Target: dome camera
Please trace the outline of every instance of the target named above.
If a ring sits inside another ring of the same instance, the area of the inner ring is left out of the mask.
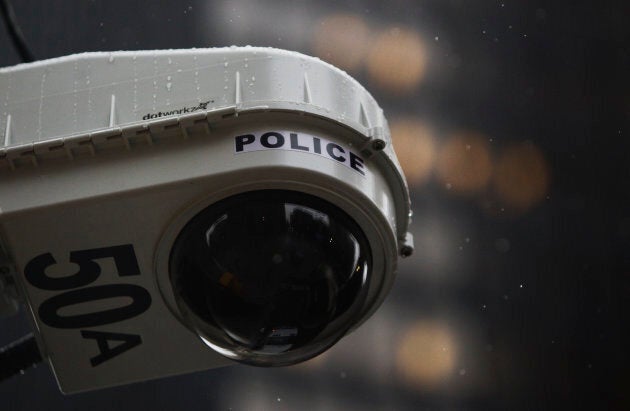
[[[256,365],[286,365],[307,359],[329,347],[348,330],[365,301],[371,265],[371,252],[367,238],[358,225],[344,212],[332,204],[316,197],[295,191],[273,190],[260,190],[237,195],[209,206],[193,218],[180,233],[172,249],[170,263],[170,277],[179,307],[191,327],[213,348],[231,358]]]
[[[320,60],[292,52],[268,48],[232,47],[213,49],[98,53],[87,53],[0,69],[0,94],[5,102],[0,124],[0,289],[4,296],[0,309],[7,314],[19,301],[28,307],[38,348],[51,367],[63,393],[76,392],[218,367],[234,361],[259,366],[284,366],[304,361],[325,351],[368,318],[382,302],[393,282],[398,258],[413,252],[408,189],[393,149],[384,113],[369,93],[349,75]]]

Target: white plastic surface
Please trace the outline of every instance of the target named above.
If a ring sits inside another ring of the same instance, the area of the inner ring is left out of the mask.
[[[320,60],[293,52],[275,49],[246,47],[231,48],[129,52],[86,53],[0,69],[0,94],[3,98],[0,128],[5,140],[9,115],[10,119],[8,146],[29,143],[148,120],[174,115],[231,106],[242,108],[260,107],[271,108],[278,104],[286,108],[316,112],[349,125],[367,136],[370,128],[386,126],[382,111],[368,92],[347,74]]]
[[[370,147],[372,140],[382,140],[386,146],[380,153],[386,162],[388,181],[393,186],[400,209],[397,214],[399,240],[404,241],[407,231],[409,200],[406,184],[391,144],[390,134],[382,110],[370,94],[357,82],[344,72],[318,59],[293,52],[269,48],[246,47],[156,51],[85,53],[0,69],[0,143],[0,169],[11,168],[22,162],[35,163],[38,156],[64,149],[64,141],[72,137],[74,141],[90,140],[93,136],[108,138],[133,125],[170,119],[176,120],[231,107],[236,113],[257,110],[290,110],[322,116],[351,128],[365,137],[365,147]]]
[[[345,73],[317,59],[280,49],[236,48],[137,52],[91,53],[0,69],[1,140],[5,143],[0,152],[0,236],[18,274],[16,280],[33,314],[38,340],[64,392],[73,392],[221,366],[228,362],[208,348],[179,321],[168,279],[168,260],[173,238],[195,212],[225,197],[244,191],[270,188],[302,191],[321,197],[344,209],[361,227],[369,238],[373,256],[373,273],[366,307],[359,322],[364,320],[380,305],[393,281],[398,255],[413,242],[407,232],[409,203],[406,185],[393,151],[382,111],[367,91]],[[97,258],[101,273],[89,284],[75,284],[72,289],[46,289],[24,276],[25,268],[49,252],[56,261],[43,274],[57,279],[77,274],[77,265],[69,262],[73,251],[101,249],[118,245],[133,246],[140,274],[120,275],[112,257]],[[122,285],[142,288],[151,297],[150,307],[132,318],[90,327],[60,327],[41,317],[71,316],[117,309],[129,302],[123,298],[105,298],[46,311],[62,294],[83,295],[93,287]],[[141,335],[142,343],[102,364],[89,364],[99,351],[95,339],[85,338],[94,332]],[[254,139],[238,152],[239,136],[252,135]],[[285,141],[281,146],[277,136],[263,144],[261,140],[268,133],[280,134]]]

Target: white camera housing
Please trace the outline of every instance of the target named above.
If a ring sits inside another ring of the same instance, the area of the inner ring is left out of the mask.
[[[70,393],[227,365],[230,361],[210,348],[187,324],[178,306],[168,272],[172,245],[185,224],[205,207],[240,193],[259,190],[288,190],[309,194],[335,205],[353,219],[367,237],[373,257],[368,293],[352,323],[355,328],[376,310],[392,285],[399,255],[410,255],[414,247],[408,230],[410,207],[407,187],[391,144],[388,126],[380,107],[366,90],[345,73],[320,60],[292,52],[266,48],[232,47],[213,49],[96,53],[87,53],[0,69],[0,188],[0,284],[4,285],[6,311],[10,306],[10,295],[17,295],[29,307],[40,351],[49,363],[63,392]]]

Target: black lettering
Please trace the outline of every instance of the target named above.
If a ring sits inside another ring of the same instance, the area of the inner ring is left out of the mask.
[[[48,277],[45,272],[47,268],[57,263],[51,253],[42,254],[29,261],[25,267],[24,274],[28,282],[35,287],[46,290],[64,290],[88,285],[97,279],[101,272],[100,265],[93,260],[104,258],[113,258],[119,276],[139,275],[140,271],[132,244],[121,245],[101,248],[70,252],[69,261],[79,265],[78,273],[62,277]]]
[[[362,159],[356,155],[354,153],[350,152],[350,166],[357,171],[363,175],[365,175],[365,173],[363,169],[364,167],[364,163],[363,159]]]
[[[261,137],[261,143],[264,147],[271,148],[278,148],[283,146],[285,142],[283,135],[279,133],[275,132],[270,132],[263,134]],[[270,137],[275,137],[275,143],[272,143],[269,141]]]
[[[150,114],[146,114],[146,115],[142,117],[142,120],[149,120]]]
[[[46,253],[38,256],[29,261],[25,267],[24,272],[25,277],[28,282],[35,287],[46,290],[63,290],[80,287],[91,283],[97,279],[100,274],[100,267],[95,261],[84,261],[81,265],[79,262],[79,270],[74,274],[63,277],[50,277],[45,274],[45,269],[57,263],[51,253]]]
[[[96,259],[113,257],[119,276],[131,276],[140,275],[140,271],[134,249],[132,244],[126,244],[114,246],[70,252],[70,261],[81,265]]]
[[[298,150],[309,151],[309,148],[305,146],[300,146],[298,140],[298,134],[296,133],[290,133],[291,148],[294,149]]]
[[[137,285],[129,284],[114,284],[89,287],[65,292],[49,298],[40,305],[38,312],[41,321],[50,327],[66,329],[91,327],[123,321],[136,316],[146,311],[151,306],[151,297],[147,290]],[[57,314],[60,309],[69,306],[99,300],[111,299],[117,297],[126,297],[131,298],[132,302],[124,306],[91,313],[63,316]]]
[[[330,157],[340,162],[345,162],[346,158],[340,155],[335,154],[334,150],[336,150],[340,152],[341,153],[345,153],[344,149],[338,145],[334,143],[328,143],[326,146],[327,153],[328,153]]]
[[[256,137],[252,134],[244,134],[246,135],[242,135],[235,137],[235,151],[238,152],[242,152],[244,149],[244,145],[250,144],[254,142]]]
[[[142,343],[140,335],[133,334],[117,333],[95,331],[81,330],[81,334],[83,338],[96,340],[100,352],[97,356],[90,358],[91,367],[95,367],[137,346]],[[112,347],[110,346],[109,341],[119,341],[123,342]]]
[[[319,138],[315,137],[313,137],[314,151],[315,153],[320,154],[321,154],[321,141]]]

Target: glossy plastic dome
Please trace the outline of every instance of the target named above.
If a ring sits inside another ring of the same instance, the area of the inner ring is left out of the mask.
[[[293,191],[264,190],[240,194],[213,204],[196,215],[181,231],[173,246],[170,261],[170,277],[181,314],[188,325],[210,346],[227,357],[255,365],[288,365],[308,359],[329,348],[353,325],[364,306],[371,267],[371,253],[367,239],[356,223],[339,208],[317,197]]]

